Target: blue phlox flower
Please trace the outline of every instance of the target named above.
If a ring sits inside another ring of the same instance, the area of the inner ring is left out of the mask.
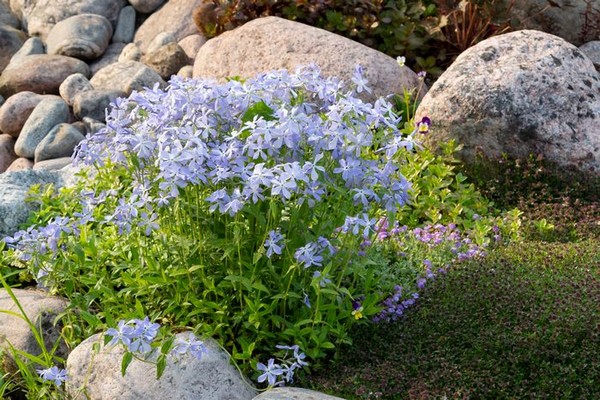
[[[199,360],[201,360],[203,355],[209,353],[203,341],[198,339],[193,332],[189,332],[187,338],[178,337],[175,342],[174,347],[171,352],[181,356],[182,355],[189,354]]]
[[[356,92],[358,93],[362,93],[360,92],[365,91],[371,94],[371,90],[368,86],[367,88],[368,81],[364,76],[364,68],[360,65],[356,65],[354,71],[352,79],[352,81],[356,86]]]
[[[117,328],[109,328],[104,334],[112,337],[111,341],[107,344],[110,346],[113,346],[119,343],[119,342],[127,346],[131,344],[132,339],[135,335],[134,334],[134,327],[127,322],[121,319],[118,324]]]
[[[264,381],[267,380],[270,386],[274,386],[279,376],[284,374],[284,371],[279,364],[275,364],[275,360],[272,358],[268,360],[267,366],[262,363],[257,363],[257,370],[264,372],[256,380],[260,383],[266,382]]]
[[[300,265],[304,265],[304,268],[308,268],[313,265],[320,266],[322,265],[323,257],[319,254],[319,250],[316,243],[310,242],[303,247],[298,248],[294,254],[294,258],[298,261]]]
[[[303,300],[302,300],[306,307],[310,309],[311,307],[310,299],[307,293],[303,292],[304,294]]]
[[[45,381],[52,381],[58,388],[68,379],[68,375],[66,369],[59,369],[56,365],[51,367],[43,370],[39,369],[37,371],[41,378]]]
[[[284,241],[284,235],[279,232],[272,230],[268,233],[269,236],[265,242],[264,246],[267,250],[267,258],[271,258],[273,254],[281,255],[284,247],[282,241]]]

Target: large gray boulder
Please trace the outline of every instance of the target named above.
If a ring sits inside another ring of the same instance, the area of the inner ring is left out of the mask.
[[[26,315],[37,328],[43,338],[46,349],[51,350],[56,343],[58,343],[56,355],[60,357],[67,357],[67,348],[64,342],[60,338],[61,327],[54,325],[53,321],[58,314],[64,311],[68,303],[65,299],[48,295],[47,292],[35,290],[11,289]],[[42,351],[26,321],[21,318],[4,312],[0,312],[0,346],[10,355],[9,344],[15,348],[33,355],[40,355]],[[0,289],[0,310],[7,310],[21,315],[18,307],[5,289]],[[10,370],[17,370],[11,358],[0,359],[0,368],[3,364]],[[5,174],[1,174],[0,181]]]
[[[156,381],[156,366],[134,359],[127,369],[125,377],[121,375],[121,363],[124,351],[120,345],[112,347],[103,346],[102,335],[94,335],[83,342],[72,351],[67,360],[67,370],[70,378],[67,382],[67,392],[72,395],[78,392],[78,388],[84,387],[89,400],[113,399],[132,400],[196,399],[201,400],[205,399],[252,400],[258,393],[240,375],[234,366],[230,364],[228,355],[211,339],[204,342],[208,351],[200,360],[185,354],[179,358],[168,356],[166,368],[162,377]],[[94,354],[93,346],[97,343],[100,347],[99,354]],[[186,333],[181,333],[177,336],[186,335]]]
[[[25,222],[28,216],[36,207],[24,201],[31,186],[35,184],[52,184],[58,187],[62,185],[62,179],[60,175],[56,173],[43,171],[23,170],[20,171],[0,173],[0,238],[12,235],[19,230],[19,225]]]
[[[600,77],[590,60],[576,47],[558,37],[542,32],[525,30],[493,37],[482,42],[462,53],[426,94],[417,110],[417,119],[428,115],[432,121],[431,133],[426,138],[426,143],[433,147],[452,138],[465,145],[460,155],[467,162],[476,161],[478,152],[493,159],[503,154],[516,158],[523,158],[531,154],[539,154],[562,169],[569,169],[579,173],[600,175]]]
[[[295,70],[298,66],[314,63],[320,67],[323,74],[327,76],[337,76],[349,83],[352,77],[356,63],[362,65],[372,90],[371,94],[363,92],[364,99],[369,101],[393,93],[402,94],[405,89],[410,90],[420,85],[417,75],[407,67],[400,67],[395,59],[351,40],[324,30],[276,17],[267,17],[251,21],[240,27],[209,40],[198,50],[194,65],[194,77],[225,79],[226,77],[237,76],[249,78],[259,73],[277,69]]]
[[[84,60],[92,60],[97,58],[103,54],[109,43],[113,33],[113,28],[109,20],[101,15],[91,14],[81,14],[66,18],[54,25],[50,31],[46,40],[48,54],[55,54],[78,58]]]
[[[0,95],[7,97],[21,91],[30,91],[42,94],[58,94],[60,85],[68,76],[76,73],[80,73],[88,77],[90,76],[89,68],[86,63],[75,58],[59,55],[36,54],[22,57],[9,64],[0,77]]]

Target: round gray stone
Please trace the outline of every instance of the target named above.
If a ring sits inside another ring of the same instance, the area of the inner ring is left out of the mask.
[[[102,337],[99,333],[85,340],[71,352],[67,360],[67,370],[70,378],[66,385],[67,394],[74,395],[80,387],[85,386],[87,394],[91,400],[110,399],[130,400],[201,399],[251,400],[257,395],[256,389],[247,383],[230,363],[229,357],[212,339],[204,340],[208,352],[203,355],[201,361],[186,354],[180,358],[171,355],[167,356],[167,365],[161,379],[156,379],[156,368],[154,364],[134,359],[128,367],[125,376],[121,375],[121,362],[124,352],[121,346],[104,347]],[[93,351],[95,343],[101,348],[97,354]],[[178,337],[185,337],[186,333],[179,333]]]
[[[70,114],[68,105],[61,98],[45,98],[36,106],[23,127],[15,145],[15,153],[22,157],[33,158],[35,154],[35,150],[38,145],[54,126],[69,121]]]
[[[126,61],[112,64],[105,67],[100,70],[94,75],[90,81],[96,90],[119,90],[125,93],[125,95],[129,95],[133,90],[140,91],[144,89],[153,87],[155,83],[159,83],[159,86],[166,87],[166,82],[161,78],[159,74],[149,67],[139,62],[133,61]]]
[[[89,90],[93,90],[93,87],[89,81],[84,75],[79,73],[68,76],[59,87],[59,93],[62,98],[68,105],[72,106],[75,96],[81,93]]]
[[[23,57],[30,55],[41,54],[45,54],[45,48],[43,43],[40,38],[36,37],[32,37],[27,39],[21,48],[13,55],[11,59],[11,63],[16,62]]]
[[[106,110],[109,107],[110,103],[115,101],[119,97],[124,97],[125,93],[118,90],[111,90],[101,89],[99,90],[92,90],[79,93],[74,99],[73,106],[73,110],[76,118],[81,119],[86,117],[94,119],[101,122],[105,122]]]
[[[15,160],[11,164],[7,169],[5,172],[12,172],[30,169],[34,168],[33,167],[33,161],[27,158],[21,157],[20,157]]]
[[[96,59],[103,54],[109,43],[113,33],[113,29],[109,20],[101,15],[91,14],[82,14],[69,17],[59,22],[51,29],[46,40],[48,54],[55,54],[68,56],[86,60]]]
[[[26,203],[25,199],[28,194],[30,187],[35,184],[54,184],[56,188],[62,186],[62,180],[60,176],[54,173],[26,170],[0,174],[0,237],[5,237],[13,234],[18,230],[18,226],[25,222],[30,212],[36,208],[32,203]],[[33,343],[31,336],[25,335],[25,331],[16,330],[14,338],[17,339],[14,344],[18,342],[23,343]],[[8,322],[10,320],[5,319],[7,314],[0,313],[0,329],[12,329],[18,321]],[[6,336],[6,332],[1,332],[0,337]],[[24,347],[26,351],[32,348]]]
[[[163,79],[168,80],[171,76],[175,74],[184,66],[188,64],[188,58],[183,49],[176,43],[173,42],[162,46],[155,50],[143,56],[140,62],[142,62],[156,71]]]
[[[7,97],[16,93],[23,91],[30,91],[42,94],[59,94],[58,90],[61,83],[70,75],[76,73],[80,73],[86,76],[90,75],[89,68],[86,63],[75,58],[59,55],[53,55],[42,54],[38,55],[31,55],[20,58],[15,62],[11,62],[5,69],[0,77],[0,94]]]
[[[27,35],[23,32],[8,25],[0,25],[0,74],[10,62],[13,55],[17,53],[27,39]]]
[[[176,43],[177,41],[174,34],[169,31],[161,32],[156,35],[153,39],[148,46],[145,51],[146,54],[153,52],[166,45],[172,43]]]
[[[44,160],[34,164],[33,170],[39,170],[54,171],[61,170],[66,167],[70,165],[72,161],[72,157],[62,157],[54,159]]]
[[[148,14],[153,12],[159,8],[166,0],[129,0],[129,2],[133,7],[137,11],[144,14]]]
[[[122,50],[118,58],[118,62],[131,61],[140,61],[141,57],[142,57],[142,53],[138,46],[134,43],[128,43]]]
[[[15,139],[11,135],[5,134],[0,134],[0,173],[4,172],[17,158],[16,154],[14,152],[14,147]]]
[[[62,123],[54,126],[51,130],[42,140],[35,149],[34,157],[34,161],[36,164],[41,161],[65,157],[71,157],[77,144],[85,138],[78,129],[67,123]]]
[[[12,135],[14,138],[18,137],[23,126],[35,107],[43,100],[44,96],[39,94],[27,91],[23,91],[9,97],[6,101],[0,108],[0,132]]]
[[[99,58],[89,63],[89,66],[92,76],[96,74],[99,70],[111,64],[118,62],[119,56],[126,45],[123,43],[118,42],[109,44],[106,50],[103,55]]]
[[[120,12],[118,21],[114,32],[112,38],[112,42],[130,43],[133,39],[135,31],[136,15],[136,10],[130,6],[125,6]]]

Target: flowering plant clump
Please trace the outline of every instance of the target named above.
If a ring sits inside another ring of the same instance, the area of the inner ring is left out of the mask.
[[[392,220],[397,209],[408,203],[410,184],[400,172],[402,154],[414,150],[428,120],[422,120],[418,127],[399,129],[400,119],[385,98],[368,105],[354,95],[368,89],[360,67],[355,68],[354,89],[347,89],[339,79],[322,77],[317,67],[309,66],[292,73],[277,70],[244,82],[232,80],[224,84],[173,77],[167,90],[156,88],[117,100],[107,117],[107,127],[79,144],[74,162],[89,166],[90,176],[81,179],[74,196],[78,202],[72,214],[49,219],[45,227],[31,227],[6,240],[20,260],[27,260],[32,272],[46,287],[71,299],[73,306],[93,310],[84,318],[90,329],[114,325],[115,316],[127,320],[106,333],[133,351],[149,350],[157,328],[142,318],[147,315],[172,327],[189,327],[203,336],[216,338],[249,371],[260,354],[269,354],[273,342],[293,343],[315,361],[340,344],[349,342],[348,331],[353,324],[366,321],[381,311],[381,303],[387,296],[365,266],[373,265],[360,243],[376,234],[376,220],[387,214]],[[258,369],[259,375],[270,383],[276,373]],[[135,302],[135,312],[126,306]]]
[[[454,223],[446,225],[438,224],[410,229],[405,225],[401,227],[397,221],[390,225],[386,218],[382,218],[377,225],[377,234],[372,251],[376,251],[387,259],[380,263],[389,267],[381,267],[379,280],[384,287],[394,287],[388,292],[393,293],[381,303],[383,309],[373,318],[373,322],[392,322],[403,316],[406,309],[414,305],[420,296],[419,292],[423,291],[429,281],[435,280],[439,275],[444,275],[450,266],[454,263],[485,256],[485,249],[490,243],[477,244],[471,238],[471,234],[461,232]],[[494,226],[495,241],[501,241],[500,230],[499,226]],[[394,271],[386,275],[386,270]]]

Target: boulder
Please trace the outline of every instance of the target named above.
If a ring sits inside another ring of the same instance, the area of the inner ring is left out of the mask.
[[[522,159],[530,154],[541,154],[547,160],[563,168],[586,174],[600,174],[600,78],[592,63],[579,49],[560,38],[543,32],[525,30],[493,37],[481,42],[462,53],[432,87],[422,101],[416,112],[417,120],[426,115],[432,119],[431,133],[425,139],[430,147],[452,138],[465,146],[459,155],[467,162],[475,161],[479,152],[488,157],[495,158],[503,154]]]
[[[99,121],[95,119],[88,117],[83,117],[82,122],[84,123],[84,127],[86,134],[86,135],[93,134],[97,133],[97,132],[106,127],[106,124]]]
[[[338,76],[349,84],[356,64],[362,65],[372,93],[362,92],[364,100],[372,101],[381,96],[386,96],[392,93],[402,94],[404,90],[409,90],[418,87],[420,83],[416,74],[407,67],[400,67],[395,59],[351,40],[324,30],[276,17],[267,17],[251,21],[236,29],[209,40],[198,50],[194,65],[194,77],[225,79],[226,77],[237,76],[248,79],[259,73],[275,69],[287,69],[293,71],[299,66],[314,63],[320,67],[323,74],[327,76]]]
[[[156,82],[162,87],[166,86],[166,82],[161,78],[159,74],[149,67],[139,62],[133,61],[125,61],[108,65],[97,72],[90,81],[93,87],[98,90],[119,90],[123,92],[128,96],[133,90],[140,91],[147,87],[153,87]]]
[[[177,75],[181,76],[185,78],[192,78],[193,76],[193,66],[189,65],[187,65],[183,67],[177,72]]]
[[[65,102],[72,107],[75,96],[81,93],[86,91],[93,90],[93,87],[89,81],[84,75],[79,73],[68,76],[62,83],[59,88],[60,95]]]
[[[61,177],[53,173],[35,171],[31,170],[25,170],[0,174],[0,239],[18,232],[19,225],[25,222],[28,216],[35,208],[34,204],[26,203],[25,200],[31,186],[35,184],[53,184],[58,187],[62,185]],[[0,320],[0,331],[5,325],[4,320]]]
[[[51,130],[42,140],[35,149],[34,158],[35,163],[46,160],[72,156],[75,146],[85,138],[79,130],[67,123],[62,123],[54,126]]]
[[[45,160],[35,163],[33,167],[33,170],[57,171],[70,165],[73,159],[69,156],[70,157],[64,157],[53,159]]]
[[[198,33],[197,29],[191,17],[193,10],[205,1],[203,0],[170,0],[164,4],[162,8],[150,15],[138,29],[134,37],[134,42],[139,43],[141,50],[145,53],[147,47],[158,33],[170,31],[175,35],[176,42],[192,34]]]
[[[109,43],[113,33],[113,29],[109,20],[101,15],[91,14],[82,14],[69,17],[55,24],[50,31],[46,40],[48,54],[56,54],[68,56],[86,60],[92,60],[97,58],[103,54]]]
[[[28,38],[23,45],[12,57],[10,61],[11,63],[16,62],[23,57],[30,55],[41,54],[45,54],[45,48],[43,43],[40,38],[36,37]]]
[[[0,134],[0,173],[2,173],[18,158],[14,152],[14,148],[15,138],[10,135],[6,134]]]
[[[129,2],[133,7],[137,11],[140,13],[147,14],[151,13],[158,9],[164,2],[166,0],[129,0]]]
[[[109,44],[103,55],[89,64],[90,71],[92,76],[96,74],[99,70],[111,64],[115,63],[119,61],[119,56],[127,44],[118,42]]]
[[[168,43],[151,52],[146,54],[141,58],[141,62],[155,70],[163,79],[168,80],[171,76],[175,74],[184,66],[188,64],[188,57],[182,48],[176,43]]]
[[[44,98],[37,106],[36,106],[23,127],[15,145],[15,153],[22,157],[33,158],[37,146],[51,130],[55,126],[62,123],[68,122],[70,117],[69,108],[62,98]]]
[[[142,57],[142,53],[138,46],[134,43],[128,43],[122,50],[118,58],[118,62],[131,61],[140,61],[141,57]]]
[[[593,41],[583,44],[579,48],[593,63],[597,71],[600,72],[600,40],[595,40],[597,41]]]
[[[83,92],[79,94],[74,98],[73,107],[73,111],[76,118],[81,119],[85,117],[89,117],[101,122],[105,122],[106,114],[106,110],[110,104],[120,97],[124,97],[125,93],[118,90],[103,89],[99,90],[92,90]]]
[[[18,137],[21,130],[26,121],[37,105],[43,100],[45,96],[35,93],[27,91],[23,91],[9,97],[6,101],[0,108],[0,132],[12,135],[14,138]]]
[[[117,24],[112,37],[112,42],[117,42],[128,43],[132,42],[134,35],[135,31],[136,17],[136,10],[131,6],[125,6],[120,12]]]
[[[315,391],[307,389],[291,387],[282,387],[280,388],[274,388],[266,391],[254,398],[253,400],[345,400],[342,398],[328,395]]]
[[[600,38],[600,1],[594,0],[503,0],[498,6],[503,5],[506,10],[508,5],[514,2],[509,9],[508,16],[514,20],[519,21],[521,29],[538,30],[558,36],[577,46],[583,43]]]
[[[89,69],[86,63],[75,58],[59,55],[53,55],[42,54],[38,55],[31,55],[20,58],[15,62],[11,62],[5,69],[0,77],[0,95],[9,96],[22,91],[31,91],[37,93],[58,94],[60,84],[70,75],[76,73],[80,73],[86,76],[90,75]]]
[[[29,0],[10,0],[11,8],[16,15],[21,17],[24,26],[27,30],[30,36],[38,36],[45,40],[53,26],[57,23],[66,19],[72,16],[83,14],[93,14],[100,15],[108,19],[113,27],[116,26],[118,16],[120,11],[126,3],[126,0],[41,0],[34,1]]]
[[[12,172],[30,169],[34,168],[33,167],[33,161],[27,158],[21,157],[20,157],[15,160],[11,164],[6,170],[5,172]]]
[[[193,34],[181,39],[178,43],[184,51],[188,57],[188,64],[193,65],[195,59],[198,51],[203,44],[207,42],[205,37],[199,34]]]
[[[18,29],[20,28],[21,24],[18,18],[14,14],[10,8],[7,1],[0,1],[0,26],[7,25],[12,27]]]
[[[0,25],[0,74],[10,62],[14,54],[17,53],[27,39],[27,37],[25,33],[9,25]]]
[[[56,355],[60,357],[66,357],[67,347],[60,337],[60,325],[55,327],[53,320],[58,314],[64,311],[68,303],[65,299],[48,295],[47,291],[15,289],[12,290],[17,300],[27,316],[34,325],[40,329],[40,333],[44,340],[45,347],[50,351],[55,344],[59,344]],[[40,355],[42,352],[27,322],[21,318],[0,311],[0,346],[8,350],[9,343],[17,349],[33,355]],[[21,315],[18,307],[5,289],[0,289],[0,310],[8,310]],[[41,174],[30,171],[24,171],[0,175],[0,181],[13,176],[27,175],[32,176]],[[4,365],[12,369],[16,367],[10,360],[0,360],[0,367],[3,361]],[[0,211],[2,208],[2,200],[0,200]],[[5,354],[10,354],[9,350]]]
[[[166,32],[161,32],[156,35],[148,45],[145,49],[144,53],[151,53],[165,45],[172,43],[176,43],[177,41],[174,34],[169,31],[164,31]]]
[[[124,352],[121,345],[109,347],[103,345],[102,335],[97,334],[84,341],[71,352],[67,360],[67,370],[70,378],[66,385],[67,393],[73,395],[84,385],[90,400],[109,399],[132,400],[142,399],[152,400],[175,399],[209,399],[250,400],[256,396],[256,390],[246,383],[234,366],[230,364],[228,355],[211,339],[204,341],[208,351],[199,360],[189,355],[178,357],[168,355],[166,368],[162,377],[156,381],[156,365],[134,359],[128,367],[125,376],[121,376],[121,362]],[[98,354],[94,354],[93,347],[96,343],[100,348]],[[186,335],[186,333],[181,333],[177,336]]]

